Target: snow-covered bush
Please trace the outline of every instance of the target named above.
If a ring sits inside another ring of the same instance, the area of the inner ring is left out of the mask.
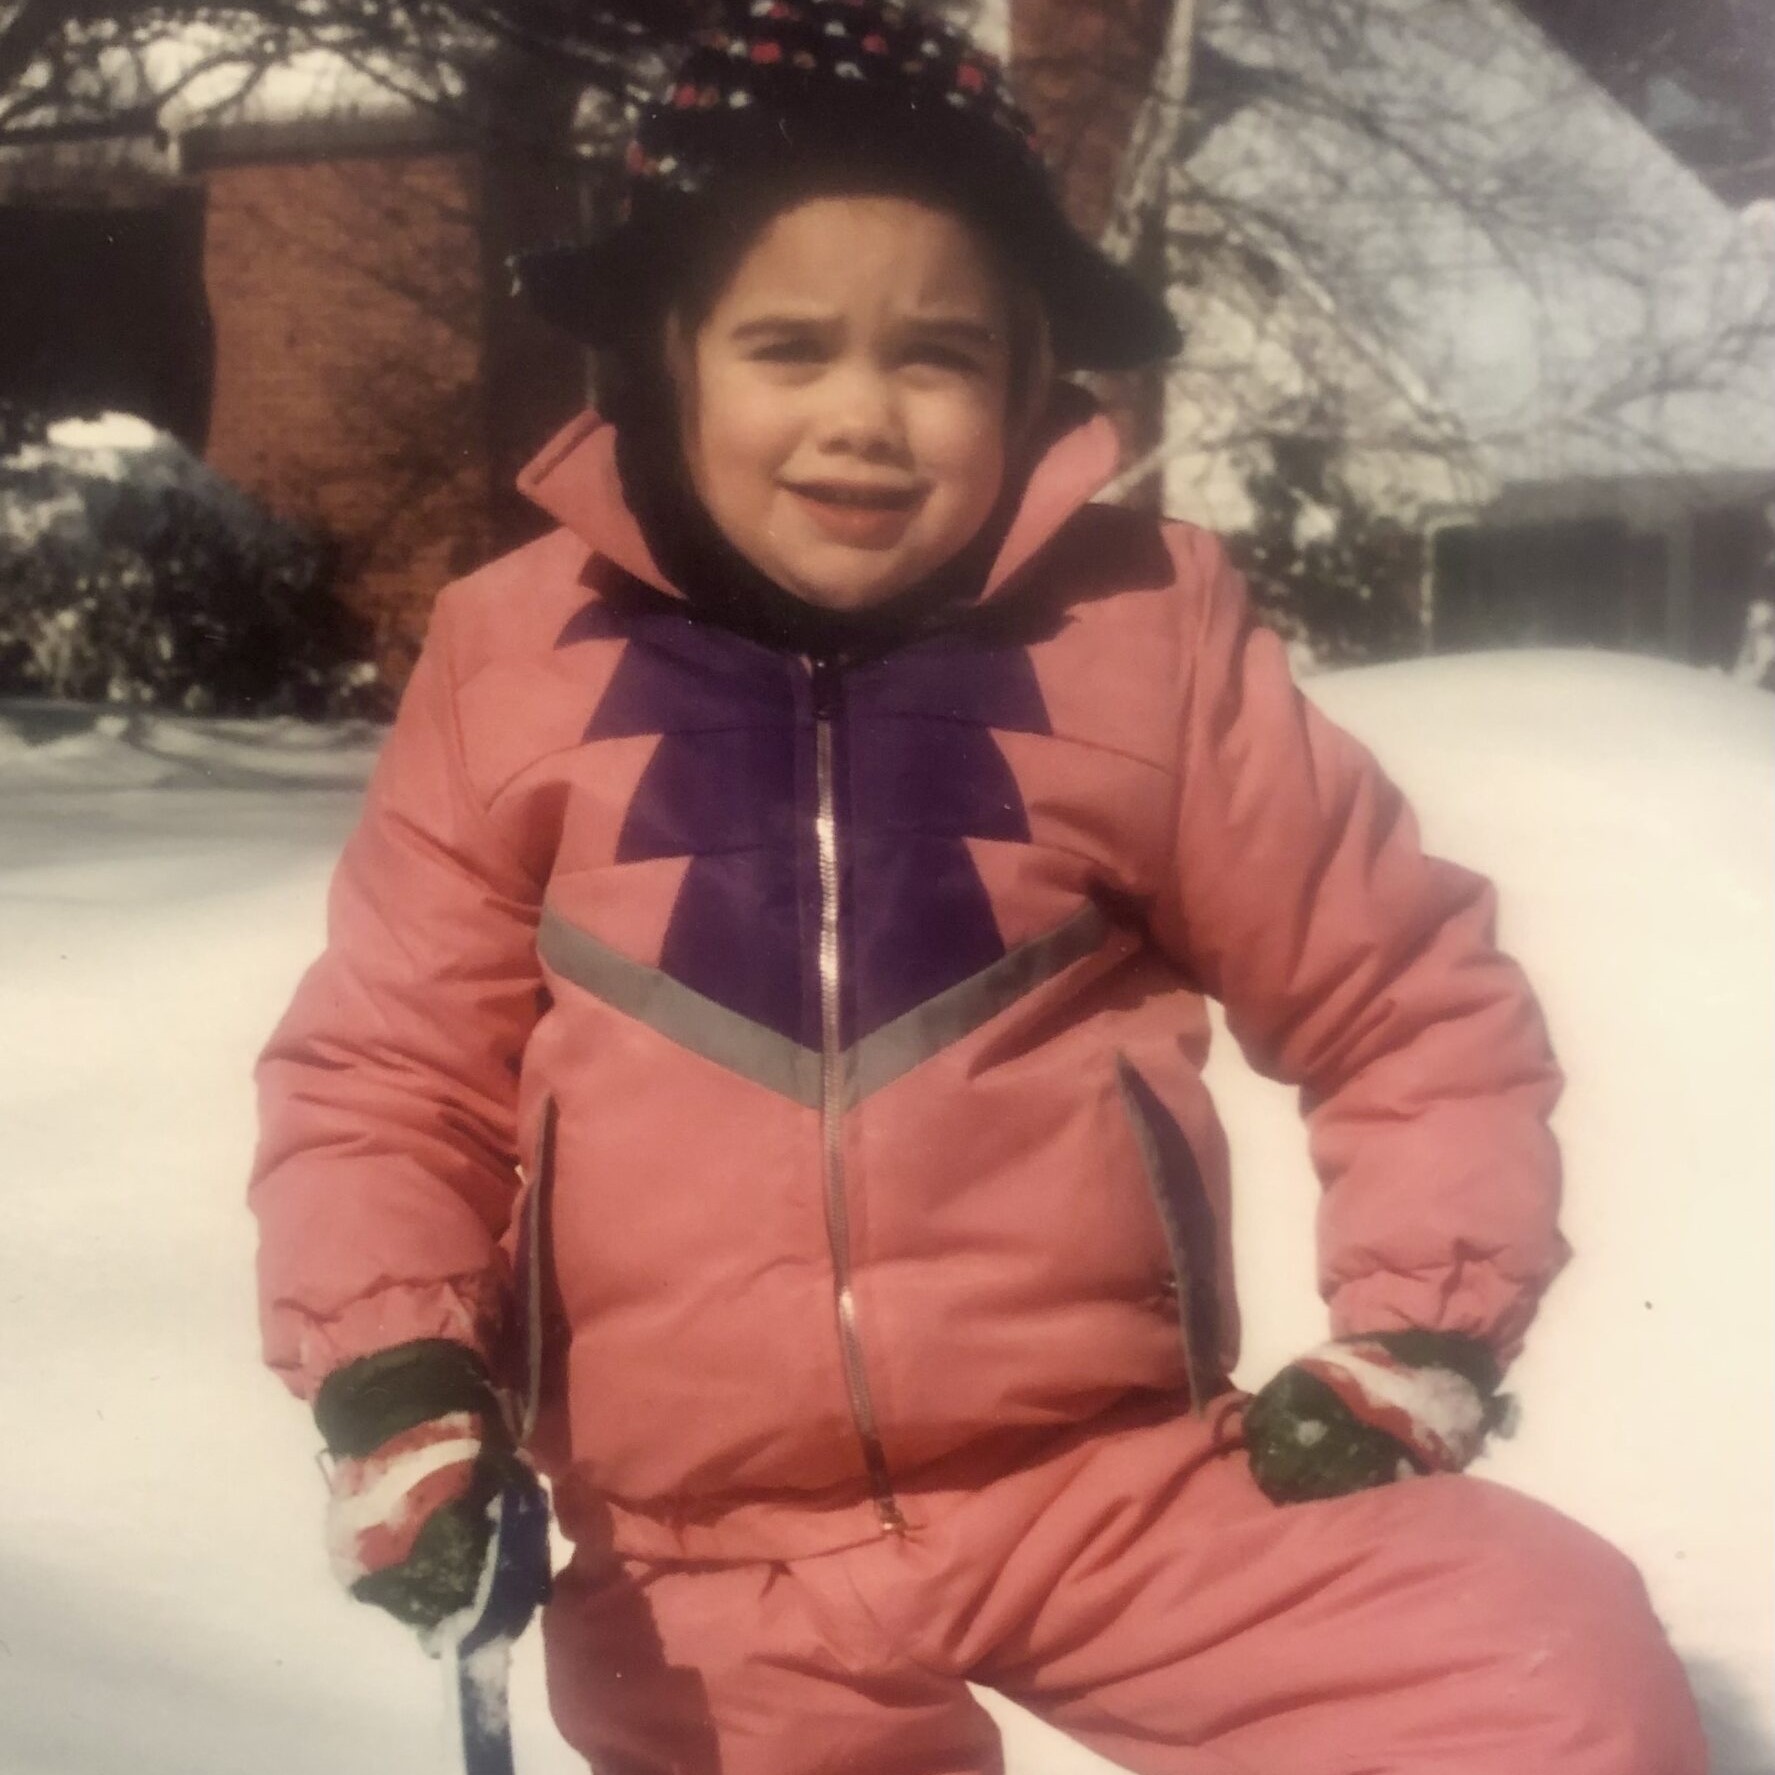
[[[1421,538],[1406,526],[1368,511],[1350,492],[1338,472],[1336,447],[1309,436],[1277,436],[1269,439],[1269,466],[1249,479],[1245,490],[1256,513],[1250,526],[1228,536],[1229,550],[1250,581],[1254,602],[1263,619],[1286,639],[1298,669],[1379,662],[1416,654],[1423,646],[1416,605],[1423,563]]]
[[[323,544],[279,523],[164,434],[125,415],[47,424],[16,412],[0,417],[0,691],[137,704],[223,714],[292,713],[311,718],[384,713],[389,695],[367,658],[367,632],[331,594],[331,554]]]

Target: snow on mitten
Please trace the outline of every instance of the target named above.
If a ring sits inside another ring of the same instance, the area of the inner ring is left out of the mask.
[[[1461,1471],[1477,1454],[1488,1430],[1504,1424],[1511,1402],[1497,1394],[1500,1373],[1495,1357],[1480,1341],[1454,1333],[1408,1330],[1339,1339],[1321,1346],[1283,1369],[1252,1398],[1245,1412],[1244,1431],[1252,1472],[1260,1488],[1277,1504],[1326,1499],[1424,1473]]]
[[[479,1359],[463,1346],[440,1340],[411,1343],[353,1362],[327,1378],[315,1400],[315,1418],[332,1456],[326,1542],[335,1574],[353,1596],[383,1608],[425,1635],[476,1601],[491,1535],[490,1505],[504,1490],[532,1482],[513,1448],[496,1394]],[[529,1578],[538,1603],[547,1597],[547,1563]]]

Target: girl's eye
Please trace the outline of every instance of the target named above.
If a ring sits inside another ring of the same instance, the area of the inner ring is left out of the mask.
[[[787,338],[762,342],[753,349],[755,359],[769,363],[796,365],[810,365],[824,360],[825,352],[819,342],[811,339]]]
[[[908,350],[904,360],[910,364],[937,368],[951,373],[965,375],[978,375],[983,373],[983,366],[970,354],[958,348],[933,343],[918,345]]]

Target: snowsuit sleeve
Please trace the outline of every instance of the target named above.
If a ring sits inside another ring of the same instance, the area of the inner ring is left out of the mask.
[[[505,847],[468,781],[457,722],[448,593],[442,598],[329,890],[327,949],[307,973],[257,1064],[261,1129],[249,1194],[260,1228],[259,1283],[265,1359],[304,1398],[343,1362],[417,1338],[448,1338],[490,1356],[509,1284],[497,1242],[509,1221],[518,1184],[515,1123],[518,1061],[538,1013],[541,981],[534,948],[540,893]]]
[[[1184,545],[1196,553],[1183,644],[1187,694],[1182,726],[1176,859],[1154,920],[1157,937],[1225,1008],[1230,1028],[1254,1067],[1300,1088],[1314,1165],[1324,1187],[1318,1222],[1319,1282],[1337,1335],[1416,1326],[1482,1337],[1506,1362],[1516,1354],[1544,1289],[1570,1254],[1556,1227],[1561,1166],[1547,1120],[1562,1085],[1538,1007],[1521,970],[1494,946],[1494,890],[1484,878],[1422,853],[1413,813],[1369,753],[1321,715],[1293,684],[1281,642],[1252,617],[1241,581],[1214,540],[1196,532]]]

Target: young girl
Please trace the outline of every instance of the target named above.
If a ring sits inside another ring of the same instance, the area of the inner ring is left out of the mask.
[[[1559,1263],[1554,1066],[1530,991],[1494,946],[1488,885],[1420,852],[1409,812],[1367,755],[1304,702],[1210,536],[1089,501],[1116,466],[1112,430],[1053,369],[1125,367],[1175,348],[1166,313],[1068,228],[995,66],[931,20],[864,0],[762,0],[695,44],[632,149],[630,211],[609,239],[531,262],[533,299],[606,357],[606,414],[571,426],[524,482],[561,528],[446,591],[332,889],[330,940],[262,1058],[263,1135],[254,1178],[268,1360],[315,1408],[334,1456],[333,1552],[355,1592],[426,1628],[474,1594],[492,1498],[521,1474],[500,1395],[531,1389],[529,1444],[575,1551],[544,1617],[552,1702],[564,1735],[602,1772],[952,1774],[1001,1768],[995,1732],[966,1685],[993,1685],[1123,1765],[1156,1774],[1685,1775],[1704,1766],[1694,1707],[1630,1565],[1554,1511],[1459,1472],[1499,1412],[1495,1389]],[[1236,1391],[1226,1150],[1202,1083],[1208,994],[1261,1067],[1300,1086],[1323,1184],[1320,1280],[1336,1335],[1249,1399]]]

